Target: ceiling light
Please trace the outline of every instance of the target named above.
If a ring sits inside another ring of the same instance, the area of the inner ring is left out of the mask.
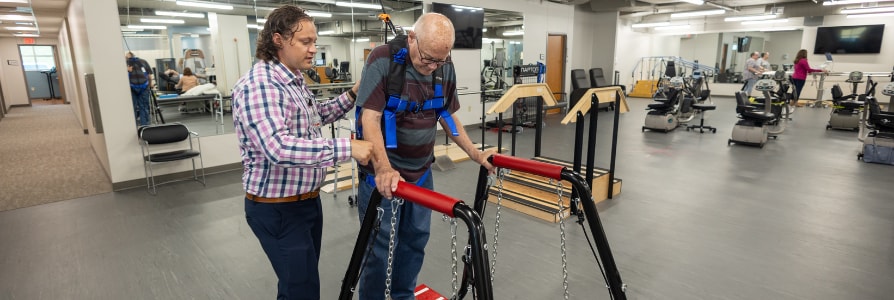
[[[851,14],[846,16],[846,18],[850,19],[851,18],[868,18],[879,17],[894,16],[894,12],[890,12],[886,13],[881,13],[861,14]]]
[[[688,17],[699,16],[716,15],[725,14],[726,11],[722,9],[716,9],[714,10],[691,11],[687,12],[675,13],[671,14],[671,18],[683,18]]]
[[[28,0],[0,0],[0,3],[28,3]]]
[[[503,36],[514,36],[523,35],[524,33],[524,31],[517,30],[515,31],[507,31],[502,33]]]
[[[796,27],[774,27],[770,28],[764,28],[757,29],[755,30],[763,32],[782,31],[793,31],[802,30],[802,28]]]
[[[355,39],[352,41],[357,42],[368,42],[371,40],[368,38],[357,38],[359,39]]]
[[[205,15],[202,13],[177,12],[169,11],[155,11],[155,15],[164,16],[180,17],[197,18],[205,18]]]
[[[894,6],[887,6],[885,7],[862,8],[844,9],[842,9],[841,12],[843,14],[856,14],[875,13],[890,12],[894,12]]]
[[[13,34],[14,36],[19,37],[39,37],[39,34]]]
[[[482,32],[486,32],[489,30],[486,28],[482,28]]]
[[[123,26],[119,29],[123,32],[134,32],[143,31],[143,29],[133,28],[131,28]]]
[[[891,0],[837,0],[835,1],[824,1],[823,4],[824,6],[841,5],[853,4],[868,3],[880,2],[884,2],[893,1]]]
[[[697,5],[703,5],[704,3],[704,1],[702,0],[680,0],[680,1]]]
[[[691,27],[691,26],[687,24],[685,25],[676,25],[659,27],[652,28],[655,30],[664,31],[669,30],[686,29]]]
[[[5,14],[4,15],[0,15],[0,20],[21,21],[33,21],[35,20],[33,16],[29,15],[6,14]]]
[[[39,30],[35,27],[26,27],[21,26],[17,27],[5,27],[6,30],[25,31],[37,31]]]
[[[767,20],[751,21],[747,21],[740,23],[743,25],[747,25],[764,24],[783,23],[787,22],[790,20],[788,19],[777,19],[773,20]]]
[[[248,24],[247,27],[250,28],[260,30],[264,29],[262,25],[252,24]]]
[[[333,14],[325,12],[320,12],[308,11],[307,14],[312,17],[316,17],[331,18]]]
[[[258,23],[266,23],[267,19],[265,18],[257,18],[256,21]]]
[[[167,29],[167,26],[161,25],[129,25],[126,27],[133,29],[151,29],[160,30]]]
[[[768,14],[770,15],[762,15],[742,16],[730,17],[724,18],[724,21],[728,22],[741,21],[745,21],[764,20],[773,19],[777,18],[777,15],[773,14]]]
[[[178,5],[185,6],[198,7],[216,9],[229,10],[233,10],[233,6],[229,5],[218,4],[212,3],[202,2],[180,1],[176,1],[177,6]]]
[[[16,25],[23,25],[34,26],[34,22],[15,22]],[[0,21],[1,24],[3,22],[1,21]]]
[[[467,10],[474,11],[479,10],[483,10],[482,8],[472,7],[457,5],[451,5],[455,10],[460,11]]]
[[[360,8],[375,9],[382,9],[382,6],[378,4],[368,3],[360,3],[350,2],[336,1],[335,5],[337,6],[350,7]]]
[[[639,23],[631,25],[631,27],[636,28],[655,27],[662,26],[666,26],[670,25],[670,22],[655,22],[651,23]]]
[[[153,23],[174,24],[184,24],[185,22],[184,20],[174,19],[158,19],[146,18],[142,18],[139,20],[143,23]]]
[[[330,35],[335,33],[335,31],[331,30],[328,30],[324,31],[320,31],[319,30],[318,35]]]

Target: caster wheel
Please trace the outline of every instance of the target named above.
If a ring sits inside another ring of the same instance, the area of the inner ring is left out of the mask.
[[[712,129],[712,133],[716,134],[717,129]]]
[[[730,138],[728,141],[728,146],[731,146],[732,142],[732,141]]]
[[[348,202],[349,206],[354,206],[355,204],[354,198],[353,196],[349,196],[348,198]]]

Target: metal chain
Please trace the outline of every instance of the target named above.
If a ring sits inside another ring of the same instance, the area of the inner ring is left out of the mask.
[[[561,235],[561,253],[562,265],[563,277],[564,299],[569,299],[568,284],[567,258],[566,245],[566,234],[564,220],[564,214],[565,210],[564,205],[562,200],[563,194],[563,186],[560,181],[556,181],[556,188],[558,197],[559,221]],[[552,184],[553,180],[551,178],[550,183]]]
[[[385,285],[385,299],[391,300],[391,282],[393,267],[393,263],[395,242],[397,217],[398,212],[400,207],[403,203],[403,199],[402,199],[396,197],[391,200],[391,207],[392,215],[390,221],[391,226],[388,250],[387,265]]]
[[[494,228],[494,234],[491,264],[491,283],[495,280],[496,263],[497,259],[498,249],[498,238],[500,230],[501,210],[501,205],[503,197],[503,184],[505,176],[509,173],[509,169],[501,168],[497,172],[497,178],[499,182],[497,199],[496,208],[495,223]],[[490,179],[489,182],[492,186],[492,182]]]
[[[456,299],[459,287],[458,282],[458,277],[457,264],[458,266],[457,257],[457,232],[456,234],[457,227],[457,223],[455,218],[450,220],[451,240],[451,258],[452,280],[452,295],[451,299]]]

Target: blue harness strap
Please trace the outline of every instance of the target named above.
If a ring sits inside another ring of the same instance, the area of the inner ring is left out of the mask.
[[[405,80],[405,74],[408,51],[406,47],[406,35],[401,35],[389,41],[392,57],[386,84],[388,97],[383,113],[383,132],[386,149],[397,149],[397,133],[396,116],[400,111],[419,112],[423,110],[435,110],[439,118],[443,118],[447,124],[453,136],[458,136],[459,134],[454,121],[446,106],[443,91],[441,69],[439,68],[433,76],[433,86],[434,94],[433,98],[421,102],[411,101],[401,99]],[[362,108],[358,106],[355,111],[355,119],[357,123],[357,138],[362,140],[361,112]]]
[[[431,173],[431,167],[416,181],[415,185],[421,187],[430,175]],[[365,178],[365,182],[374,188],[376,187],[375,177],[371,174],[367,174]]]

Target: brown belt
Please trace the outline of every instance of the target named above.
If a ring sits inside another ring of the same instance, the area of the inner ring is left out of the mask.
[[[298,195],[292,196],[273,198],[269,198],[261,197],[246,193],[246,198],[253,201],[261,203],[283,203],[301,201],[318,197],[319,195],[319,190],[314,191]]]

